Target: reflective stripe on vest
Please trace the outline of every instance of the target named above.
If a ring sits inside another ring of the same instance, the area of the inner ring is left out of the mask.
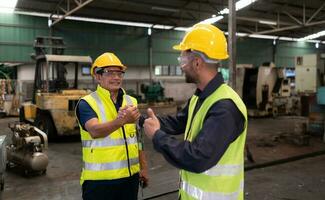
[[[237,191],[232,193],[211,192],[207,192],[200,189],[184,181],[182,181],[181,184],[181,189],[194,198],[200,200],[216,200],[214,199],[223,200],[233,200],[237,199],[240,192],[243,191],[243,182],[241,182],[239,187]]]
[[[84,165],[84,169],[87,170],[97,171],[106,170],[110,170],[126,168],[128,167],[128,162],[127,160],[123,160],[123,161],[114,162],[104,163],[89,163],[85,162]],[[139,163],[139,162],[138,158],[131,158],[133,159],[129,159],[130,163],[130,165],[134,165]]]
[[[239,164],[240,165],[217,165],[201,173],[211,176],[218,176],[222,175],[233,176],[237,175],[241,173],[243,168],[243,165]]]
[[[125,140],[122,138],[118,139],[114,139],[107,137],[105,139],[97,140],[84,140],[82,141],[82,145],[84,148],[99,147],[111,147],[116,146],[125,145]],[[127,139],[127,143],[130,144],[137,144],[137,138],[135,137],[130,137],[128,138]]]
[[[125,95],[126,105],[133,105],[133,103],[129,95]]]
[[[100,101],[100,97],[99,97],[97,92],[92,92],[90,95],[95,99],[97,106],[98,104],[101,120],[102,118],[103,122],[106,122],[107,120],[105,113],[104,104],[103,106],[101,99]]]

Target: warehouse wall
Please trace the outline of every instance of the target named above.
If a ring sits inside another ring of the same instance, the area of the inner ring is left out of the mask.
[[[149,80],[149,67],[148,50],[149,40],[146,28],[132,27],[104,24],[64,20],[53,28],[53,35],[63,37],[67,47],[65,54],[80,55],[90,55],[93,59],[103,52],[108,51],[114,51],[128,67],[125,84],[128,88],[138,91],[141,83],[138,79],[143,79],[142,83]],[[33,81],[34,68],[30,66],[33,62],[30,58],[30,54],[34,53],[33,46],[33,41],[36,36],[45,36],[49,35],[49,30],[47,26],[47,18],[21,15],[5,14],[0,14],[0,62],[16,62],[29,63],[27,67],[22,66],[18,75],[22,79],[29,81]],[[324,45],[321,45],[319,49],[316,49],[313,43],[278,41],[275,47],[272,40],[245,38],[239,38],[237,44],[237,64],[251,64],[258,66],[265,62],[273,61],[273,53],[275,53],[275,62],[277,66],[288,67],[294,67],[294,56],[319,52],[324,52]],[[178,52],[172,50],[172,46],[180,41],[185,32],[173,31],[153,30],[152,39],[153,65],[177,65],[177,60]],[[179,99],[186,99],[190,94],[184,95],[175,88],[184,88],[184,78],[179,76],[168,76],[164,77],[158,76],[153,79],[160,79],[164,81],[166,89],[166,95]],[[88,87],[92,80],[90,76],[79,76],[81,80],[81,87]],[[194,87],[190,86],[185,90],[191,92]],[[227,67],[227,61],[222,64]]]

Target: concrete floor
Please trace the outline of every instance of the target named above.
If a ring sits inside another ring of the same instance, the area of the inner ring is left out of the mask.
[[[5,178],[5,189],[0,195],[0,199],[10,200],[25,199],[42,200],[81,199],[81,192],[79,182],[79,177],[81,166],[81,147],[79,137],[72,138],[64,138],[65,142],[57,142],[49,144],[48,156],[50,161],[46,175],[28,177],[24,177],[21,169],[17,168],[6,171]],[[325,155],[315,157],[265,168],[250,170],[245,173],[245,199],[252,200],[303,200],[308,199],[317,200],[321,200],[325,199]],[[249,129],[247,142],[257,164],[316,151],[325,150],[325,146],[320,137],[313,137],[310,141],[310,146],[298,147],[281,140],[275,141],[273,137],[278,134],[292,131],[296,122],[300,120],[299,118],[284,117],[280,117],[275,119],[271,118],[253,119],[249,120]],[[151,197],[177,190],[178,178],[178,170],[166,163],[162,156],[153,151],[151,143],[146,141],[146,149],[149,160],[150,172],[150,186],[143,190],[143,197],[158,200],[172,200],[177,199],[177,192],[155,198],[149,198]],[[7,127],[8,122],[17,120],[16,118],[5,118],[0,120],[0,127],[3,127],[0,136],[11,132]],[[271,141],[272,145],[260,145],[267,141]],[[139,197],[142,198],[141,192],[139,192]],[[248,166],[253,164],[247,163]]]

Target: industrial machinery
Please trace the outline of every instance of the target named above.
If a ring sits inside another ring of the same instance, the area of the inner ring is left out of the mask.
[[[144,102],[151,102],[149,103],[157,102],[161,102],[166,100],[164,93],[164,88],[162,83],[160,82],[162,81],[153,81],[152,83],[148,85],[149,84],[141,84],[141,92],[145,95],[145,99]]]
[[[299,97],[295,96],[292,91],[292,87],[293,82],[291,76],[288,75],[288,69],[284,68],[279,68],[275,67],[273,63],[265,63],[265,66],[261,66],[257,68],[249,67],[245,67],[245,66],[237,68],[236,89],[238,93],[242,98],[248,109],[248,116],[264,116],[271,115],[276,116],[280,114],[297,114],[299,107]]]
[[[318,87],[324,85],[325,85],[325,75],[324,77],[325,71],[325,54],[308,54],[310,55],[297,56],[295,59],[296,81],[296,89],[298,93],[316,93]]]
[[[164,115],[171,115],[176,114],[177,110],[177,107],[176,102],[173,101],[173,98],[166,98],[164,93],[164,89],[163,85],[161,81],[153,81],[149,84],[141,84],[141,92],[144,94],[145,98],[143,101],[142,98],[139,105],[138,103],[138,107],[141,113],[145,114],[147,112],[147,108],[152,108],[157,114]]]
[[[32,172],[36,172],[45,173],[48,163],[48,158],[44,151],[47,149],[48,145],[47,135],[39,129],[31,125],[24,123],[17,122],[13,123],[9,123],[9,127],[12,131],[11,140],[7,145],[7,166],[11,167],[13,165],[17,165],[23,167],[26,175]]]
[[[31,103],[25,103],[20,109],[20,121],[29,123],[34,125],[45,132],[48,136],[51,139],[61,135],[69,135],[78,134],[78,125],[74,113],[75,107],[79,99],[89,93],[88,91],[82,89],[78,89],[78,75],[81,67],[91,67],[92,59],[88,56],[81,56],[63,55],[64,47],[63,39],[59,37],[37,37],[34,44],[34,48],[36,53],[33,57],[36,61],[35,75],[33,91],[33,98]]]
[[[325,122],[325,94],[324,90],[325,82],[325,54],[321,54],[309,54],[295,57],[296,83],[296,88],[297,92],[301,98],[302,115],[308,116],[308,132],[315,135],[323,135],[325,130],[324,126]]]

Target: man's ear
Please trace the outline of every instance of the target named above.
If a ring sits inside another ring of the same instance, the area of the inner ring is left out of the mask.
[[[203,62],[201,58],[197,57],[195,57],[195,59],[194,63],[195,61],[194,65],[197,71],[200,70],[201,70]]]

